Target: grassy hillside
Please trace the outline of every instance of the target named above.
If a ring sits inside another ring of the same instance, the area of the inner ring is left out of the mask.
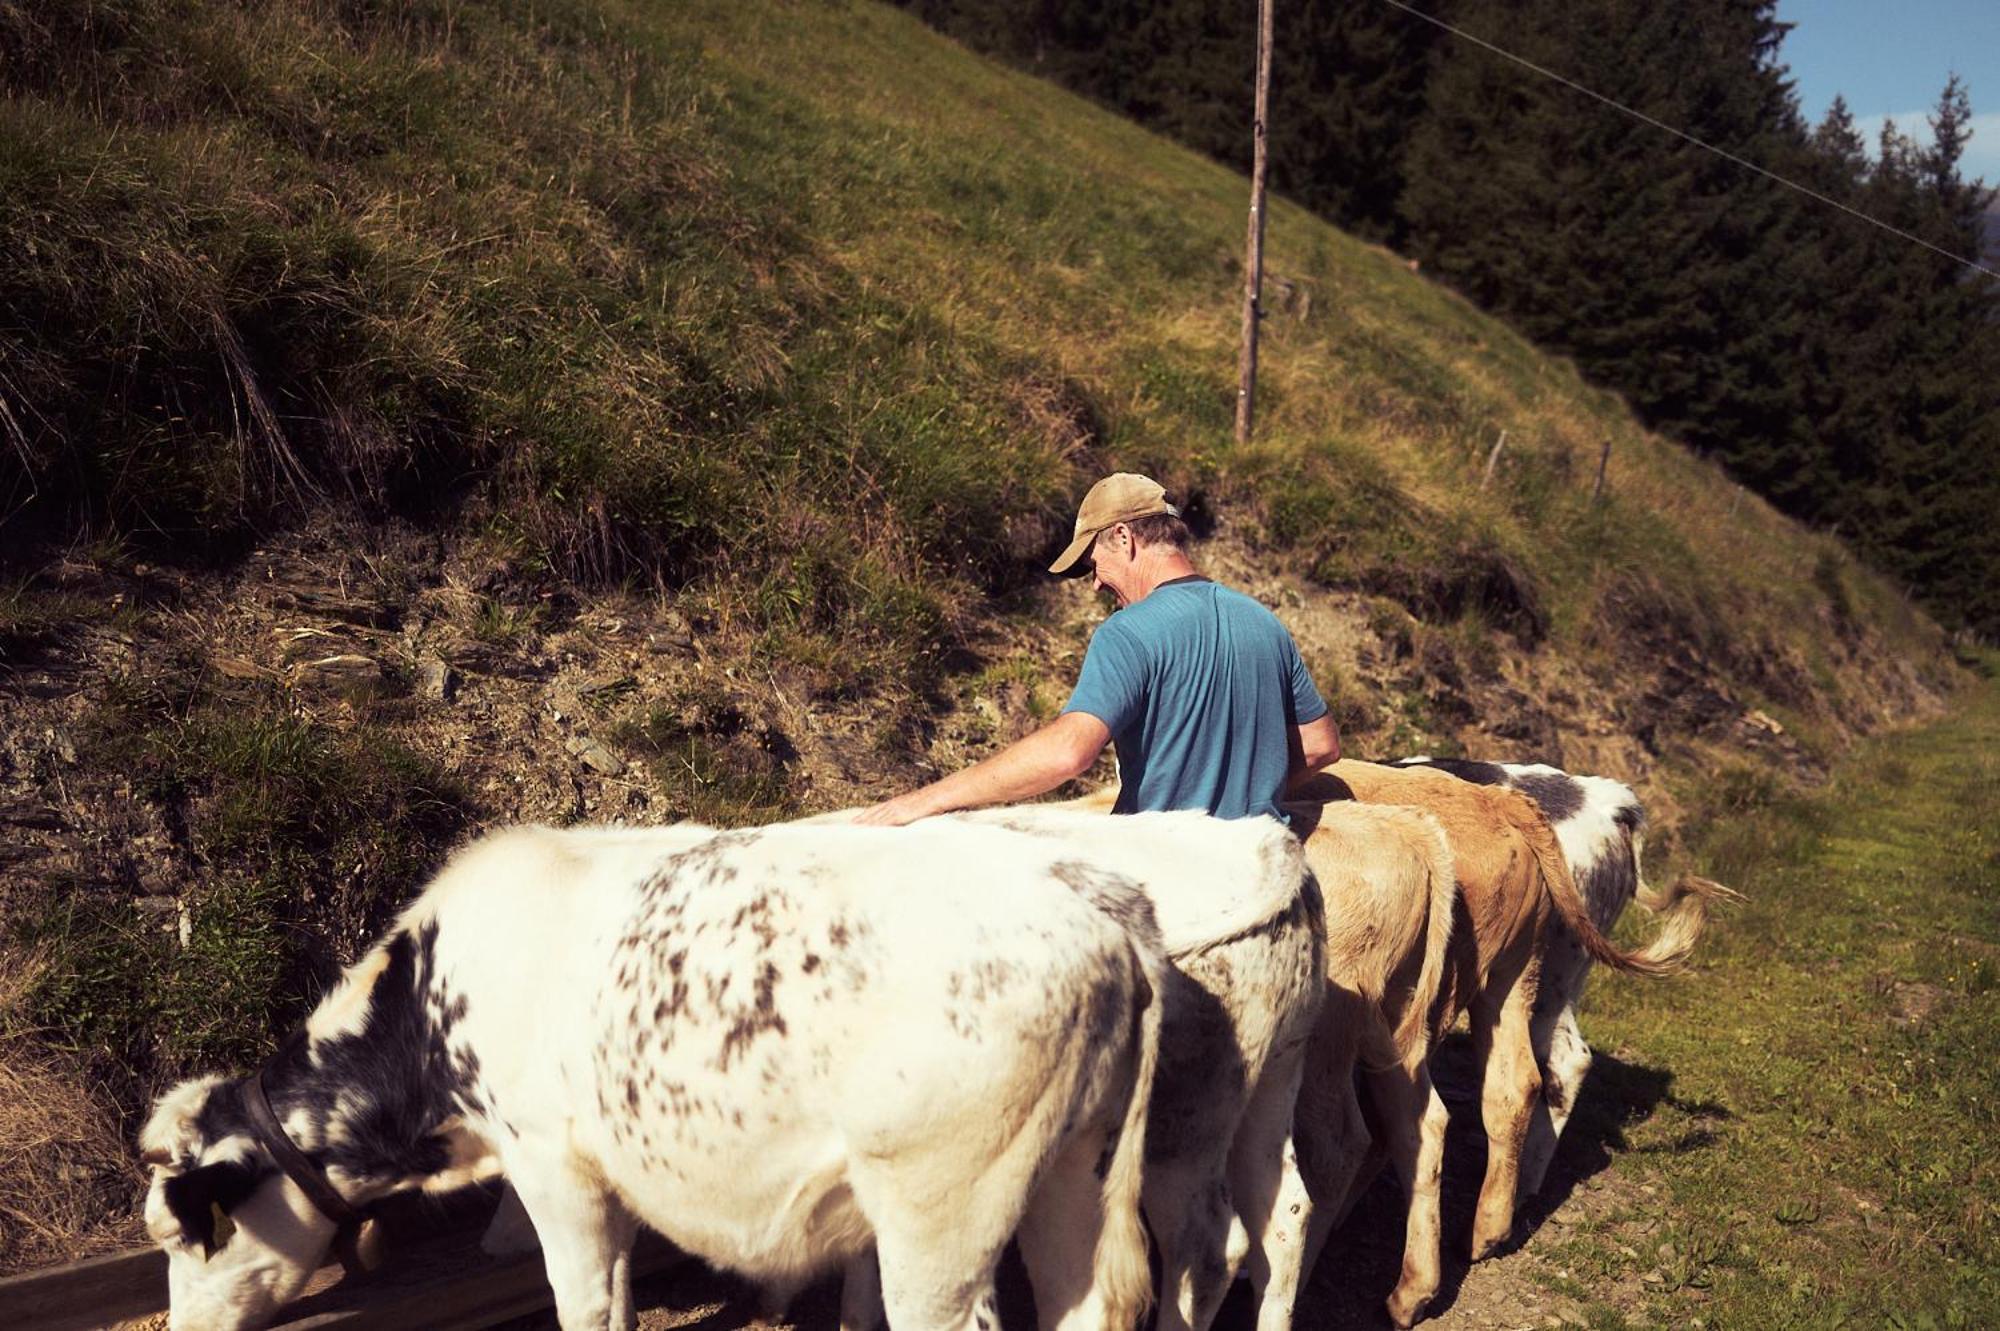
[[[1038,580],[1085,485],[1114,466],[1149,470],[1191,499],[1213,569],[1280,606],[1361,753],[1459,749],[1556,759],[1638,781],[1665,815],[1750,803],[1821,770],[1855,732],[1931,709],[1955,675],[1936,630],[1828,539],[1801,531],[1417,273],[1280,202],[1272,210],[1258,441],[1230,443],[1245,183],[1068,95],[982,61],[874,4],[110,0],[48,8],[0,2],[0,644],[0,813],[10,825],[0,1028],[15,1076],[93,1077],[109,1113],[129,1113],[163,1074],[256,1055],[469,827],[518,817],[762,818],[879,795],[1004,742],[1060,701],[1095,611],[1083,591]],[[0,1216],[32,1214],[59,1184],[34,1161],[0,1170]],[[100,1154],[60,1187],[124,1187]]]

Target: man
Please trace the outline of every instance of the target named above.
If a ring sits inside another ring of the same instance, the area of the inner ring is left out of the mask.
[[[1221,818],[1280,813],[1279,800],[1291,785],[1339,758],[1339,735],[1284,626],[1263,605],[1198,575],[1187,555],[1188,529],[1158,483],[1137,474],[1118,473],[1096,483],[1082,501],[1071,544],[1049,569],[1057,575],[1092,574],[1094,590],[1109,589],[1121,607],[1094,632],[1074,693],[1058,718],[976,765],[862,811],[856,822],[893,826],[952,810],[1026,800],[1088,772],[1107,742],[1116,741],[1122,785],[1115,812],[1200,808]]]

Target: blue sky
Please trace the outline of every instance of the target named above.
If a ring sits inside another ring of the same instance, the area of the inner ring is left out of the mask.
[[[1778,18],[1795,25],[1780,51],[1796,84],[1801,106],[1809,123],[1818,123],[1836,93],[1844,95],[1871,146],[1884,118],[1893,118],[1902,132],[1928,144],[1931,130],[1925,118],[1952,71],[1958,73],[1968,86],[1975,117],[1975,133],[1961,168],[1967,176],[1983,176],[1988,184],[2000,185],[2000,0],[1778,0]]]

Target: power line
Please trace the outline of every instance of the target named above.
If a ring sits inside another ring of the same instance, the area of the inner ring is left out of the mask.
[[[1904,238],[1954,262],[1991,277],[2000,278],[1999,271],[1942,248],[1922,238],[1862,212],[1838,200],[1789,179],[1595,91],[1575,81],[1398,0],[1382,0],[1389,5],[1585,95],[1601,103],[1791,189],[1847,213],[1878,228]]]

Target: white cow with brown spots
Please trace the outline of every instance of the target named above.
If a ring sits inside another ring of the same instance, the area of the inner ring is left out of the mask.
[[[1092,798],[1065,804],[1017,806],[957,814],[931,821],[974,823],[1091,847],[1095,863],[1128,877],[1147,896],[1169,957],[1159,1063],[1149,1104],[1144,1212],[1159,1253],[1161,1294],[1156,1331],[1201,1331],[1211,1323],[1236,1273],[1246,1274],[1259,1294],[1259,1331],[1284,1331],[1290,1324],[1311,1213],[1289,1140],[1302,1063],[1323,1002],[1321,898],[1295,840],[1271,820],[1205,821],[1218,840],[1241,838],[1251,827],[1267,838],[1258,857],[1234,859],[1206,878],[1179,864],[1168,874],[1140,831],[1159,814],[1107,819],[1109,803]],[[879,1325],[880,1301],[871,1303],[873,1273],[865,1260],[849,1268],[843,1296],[843,1331],[872,1331]],[[850,809],[814,821],[841,821],[853,815]]]
[[[1138,1206],[1166,973],[1149,901],[1128,867],[1143,861],[1148,882],[1227,883],[1259,864],[1298,867],[1289,837],[1268,820],[1223,824],[1194,814],[1119,819],[1129,844],[1109,865],[1087,841],[944,820],[898,829],[787,826],[721,834],[699,828],[504,831],[463,850],[278,1055],[250,1079],[187,1082],[163,1097],[141,1139],[154,1171],[146,1220],[169,1254],[175,1328],[257,1327],[300,1290],[336,1235],[336,1216],[393,1191],[506,1175],[533,1219],[566,1331],[633,1326],[628,1249],[642,1221],[688,1251],[766,1282],[794,1283],[875,1249],[889,1318],[901,1331],[990,1325],[993,1269],[1005,1241],[1018,1230],[1044,1326],[1129,1328],[1150,1293]]]

